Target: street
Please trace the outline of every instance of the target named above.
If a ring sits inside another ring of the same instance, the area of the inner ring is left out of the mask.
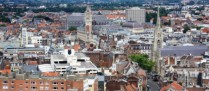
[[[158,85],[156,81],[155,83],[152,79],[148,79],[147,83],[150,87],[150,90],[148,91],[160,91],[160,87]]]

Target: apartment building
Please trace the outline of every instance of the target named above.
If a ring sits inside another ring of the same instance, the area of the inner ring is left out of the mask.
[[[17,74],[13,76],[10,75],[8,76],[1,75],[0,78],[0,91],[97,91],[98,89],[98,80],[97,76],[85,76],[67,75],[62,77],[58,74],[54,72],[45,72],[47,73],[36,74],[38,73],[26,74]]]

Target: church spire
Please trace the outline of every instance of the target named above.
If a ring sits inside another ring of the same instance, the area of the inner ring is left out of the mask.
[[[91,7],[88,5],[85,12],[87,13],[87,12],[91,13]]]
[[[162,40],[163,42],[162,33],[161,26],[160,13],[160,9],[158,6],[157,16],[157,20],[156,27],[154,31],[154,37],[153,41],[154,39],[153,43],[152,56],[152,60],[156,62],[156,66],[155,70],[159,73],[160,73],[160,48],[162,48]]]
[[[159,29],[161,25],[160,14],[160,8],[158,6],[157,17],[157,24],[156,24]]]

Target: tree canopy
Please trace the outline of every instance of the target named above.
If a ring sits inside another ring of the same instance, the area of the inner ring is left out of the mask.
[[[0,15],[0,22],[5,22],[10,23],[11,21],[9,18],[4,16],[5,15]]]
[[[132,61],[137,62],[140,67],[150,72],[150,70],[151,72],[154,66],[155,66],[155,62],[149,59],[148,55],[144,54],[132,54],[134,55],[130,55],[129,57]]]
[[[186,24],[182,27],[184,28],[183,33],[186,33],[189,29],[190,31],[190,27]]]
[[[76,31],[77,29],[77,28],[73,26],[68,29],[70,31]]]
[[[53,19],[50,18],[46,16],[39,15],[37,16],[32,17],[35,18],[41,18],[47,21],[52,22],[53,22]]]
[[[153,24],[156,24],[157,20],[157,13],[146,13],[146,22],[150,22],[151,19],[154,19]],[[160,17],[163,16],[168,16],[166,15],[170,12],[164,8],[160,8]],[[158,9],[157,8],[153,8],[153,10],[157,11]]]

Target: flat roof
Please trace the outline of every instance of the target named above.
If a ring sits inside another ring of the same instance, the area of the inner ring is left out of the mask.
[[[42,65],[38,65],[39,70],[42,72],[54,72],[54,70],[51,65],[52,64],[40,64]]]
[[[85,68],[93,68],[97,69],[97,67],[90,61],[86,61],[84,62],[80,62],[80,65],[78,66],[75,65],[71,67]]]
[[[52,56],[51,54],[51,58],[54,60],[67,60],[67,58],[62,54],[53,54]]]

